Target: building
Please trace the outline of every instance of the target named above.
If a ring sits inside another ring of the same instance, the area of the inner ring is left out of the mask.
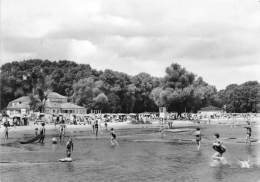
[[[45,113],[52,114],[86,114],[86,109],[73,103],[66,101],[69,99],[65,96],[63,96],[55,92],[48,92],[47,95],[47,99],[45,102]],[[9,102],[9,103],[7,107],[7,112],[9,115],[20,114],[29,114],[30,110],[30,97],[28,96],[24,96]]]
[[[65,96],[63,96],[55,92],[49,92],[47,96],[47,99],[45,103],[45,112],[49,114],[86,114],[86,109],[83,107],[82,107],[70,102],[67,102],[68,98]]]
[[[197,112],[200,114],[207,116],[218,115],[223,113],[224,112],[223,109],[213,106],[210,106],[202,108]]]
[[[8,103],[7,110],[7,114],[11,116],[23,114],[29,114],[30,108],[30,104],[29,106],[30,101],[30,97],[28,96],[23,96],[21,97],[16,99]]]

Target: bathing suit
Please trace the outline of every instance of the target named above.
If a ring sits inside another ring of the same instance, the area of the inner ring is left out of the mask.
[[[96,128],[98,128],[98,124],[96,122],[95,127]]]
[[[251,136],[252,131],[251,127],[247,127],[247,134],[250,138]]]
[[[196,135],[196,141],[200,141],[201,140],[201,136],[200,135]]]
[[[195,133],[196,139],[197,142],[201,140],[201,136],[200,131],[196,131]]]
[[[70,157],[71,155],[71,151],[73,144],[74,143],[71,142],[67,143],[67,147],[66,145],[67,149],[67,157]]]
[[[111,135],[113,139],[116,139],[116,134],[112,132]]]
[[[213,144],[213,149],[221,154],[225,153],[226,149],[221,145],[217,145]]]

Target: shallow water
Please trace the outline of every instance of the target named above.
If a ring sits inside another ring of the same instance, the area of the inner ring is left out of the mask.
[[[198,181],[213,182],[217,181],[236,182],[257,182],[260,178],[260,168],[256,165],[257,157],[257,148],[259,144],[254,143],[250,146],[241,143],[237,143],[235,139],[224,140],[227,150],[225,157],[229,164],[228,166],[219,166],[211,167],[211,157],[214,152],[211,146],[213,132],[219,132],[223,138],[235,137],[238,138],[243,138],[245,133],[244,129],[238,127],[234,128],[227,126],[211,126],[203,129],[201,133],[205,134],[202,144],[201,151],[197,151],[194,142],[190,141],[193,137],[190,132],[180,133],[167,133],[162,139],[158,129],[144,129],[117,130],[119,146],[114,148],[110,147],[109,136],[105,131],[99,139],[95,139],[90,132],[83,132],[73,133],[74,137],[74,145],[75,149],[72,156],[74,161],[70,163],[61,163],[56,161],[65,156],[65,144],[52,145],[51,138],[47,138],[45,145],[37,144],[20,145],[19,142],[0,146],[0,164],[1,182],[10,181],[25,181],[29,182],[42,181],[132,181],[173,181],[194,182]],[[248,160],[248,157],[253,164],[249,169],[239,167],[239,160]]]

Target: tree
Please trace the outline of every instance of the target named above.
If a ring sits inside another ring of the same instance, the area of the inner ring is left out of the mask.
[[[177,88],[182,88],[182,89],[190,85],[194,82],[195,76],[193,73],[189,72],[184,68],[179,65],[180,64],[174,63],[171,66],[166,68],[166,75],[164,78],[165,88],[169,87],[174,89]]]
[[[108,108],[107,109],[108,105],[108,100],[107,96],[103,93],[101,93],[96,96],[98,97],[93,98],[94,103],[93,104],[93,108],[95,109],[102,110],[102,112],[107,112]]]

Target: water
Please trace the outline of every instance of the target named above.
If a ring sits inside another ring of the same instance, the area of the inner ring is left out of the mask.
[[[115,148],[110,147],[110,143],[108,137],[108,133],[103,133],[102,137],[96,140],[89,132],[82,132],[74,133],[74,144],[75,150],[72,156],[74,161],[70,163],[61,163],[56,161],[65,156],[65,144],[59,144],[55,145],[51,144],[51,137],[47,139],[45,145],[37,144],[22,145],[18,143],[13,143],[9,145],[3,145],[0,147],[1,175],[1,182],[10,181],[25,181],[29,182],[42,181],[60,181],[64,182],[71,181],[154,181],[173,181],[194,182],[198,181],[213,182],[218,181],[225,182],[257,182],[260,178],[260,172],[259,167],[255,164],[248,169],[239,167],[238,160],[249,160],[256,163],[257,157],[257,148],[259,144],[255,143],[250,146],[240,143],[234,142],[237,140],[224,140],[227,150],[225,156],[230,166],[210,167],[211,157],[214,152],[211,146],[212,133],[216,132],[220,132],[223,137],[244,137],[244,130],[240,128],[232,128],[225,126],[203,128],[202,132],[205,136],[201,147],[201,151],[198,152],[194,143],[188,140],[194,137],[189,133],[168,134],[162,139],[158,129],[145,129],[117,130],[120,146]],[[185,139],[184,141],[172,140],[178,138]]]

